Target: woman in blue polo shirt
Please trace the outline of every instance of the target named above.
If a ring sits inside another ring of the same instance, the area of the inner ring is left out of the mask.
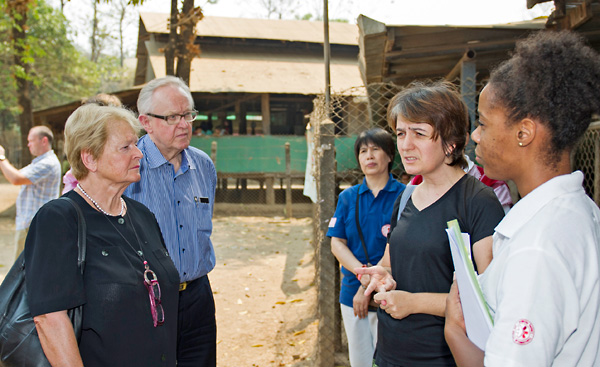
[[[377,320],[376,309],[369,313],[370,297],[365,297],[359,281],[351,269],[377,263],[383,255],[389,230],[393,204],[405,186],[394,179],[390,173],[395,154],[395,145],[391,134],[380,128],[374,128],[363,132],[357,138],[354,148],[356,158],[365,177],[362,183],[348,188],[340,194],[335,214],[330,222],[327,236],[331,237],[332,252],[341,264],[343,277],[340,294],[341,313],[348,340],[350,362],[352,367],[371,366],[377,334]],[[367,282],[368,278],[362,280]]]

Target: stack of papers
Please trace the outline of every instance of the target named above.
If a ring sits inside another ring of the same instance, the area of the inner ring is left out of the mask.
[[[485,300],[471,260],[470,251],[470,238],[468,233],[462,233],[457,220],[453,220],[448,223],[447,234],[449,239],[452,256],[455,269],[455,274],[461,300],[467,335],[470,340],[481,350],[485,350],[485,345],[493,326],[493,321],[489,309]]]

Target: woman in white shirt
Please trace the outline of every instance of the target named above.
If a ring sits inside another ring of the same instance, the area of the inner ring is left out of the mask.
[[[445,337],[459,366],[598,366],[600,337],[600,210],[582,189],[583,174],[578,171],[572,173],[570,158],[572,150],[589,125],[593,114],[600,113],[600,56],[575,33],[542,31],[517,44],[515,55],[493,71],[488,84],[481,93],[479,101],[479,126],[471,135],[477,145],[475,152],[487,175],[494,179],[514,181],[522,198],[495,229],[493,249],[493,260],[480,278],[483,292],[495,322],[483,352],[467,339],[457,286],[453,285],[446,307]]]

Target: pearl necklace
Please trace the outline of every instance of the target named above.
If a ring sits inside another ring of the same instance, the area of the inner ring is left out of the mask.
[[[86,192],[81,186],[78,182],[77,187],[84,195],[84,196],[88,198],[95,206],[99,211],[108,216],[114,216],[112,217],[119,216],[123,216],[126,206],[123,198],[122,197],[120,198],[121,204],[121,210],[119,214],[115,215],[109,213],[102,209],[96,201],[89,195]]]

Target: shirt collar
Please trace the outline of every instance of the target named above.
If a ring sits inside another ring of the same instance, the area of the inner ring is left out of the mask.
[[[472,169],[475,164],[474,163],[470,158],[469,156],[465,154],[464,157],[467,163],[467,167],[465,168],[464,169],[465,173],[467,173]]]
[[[53,150],[50,150],[36,157],[32,160],[32,163],[36,163],[49,156],[55,155]]]
[[[385,187],[380,191],[392,191],[393,189],[394,181],[398,182],[393,178],[392,174],[389,174],[389,177]],[[366,178],[365,176],[362,183],[359,187],[359,194],[363,194],[364,192],[371,191],[368,187],[366,182]]]
[[[576,171],[570,174],[555,177],[539,186],[517,202],[495,229],[495,231],[505,237],[510,238],[522,227],[540,210],[551,201],[562,195],[580,190],[582,190],[583,174],[581,171]]]
[[[157,168],[168,162],[157,147],[148,134],[147,134],[139,139],[138,146],[143,152],[148,162],[149,168],[152,169]],[[181,151],[182,159],[180,170],[183,172],[187,171],[189,169],[194,169],[196,168],[193,162],[188,159],[188,153],[189,147]]]

